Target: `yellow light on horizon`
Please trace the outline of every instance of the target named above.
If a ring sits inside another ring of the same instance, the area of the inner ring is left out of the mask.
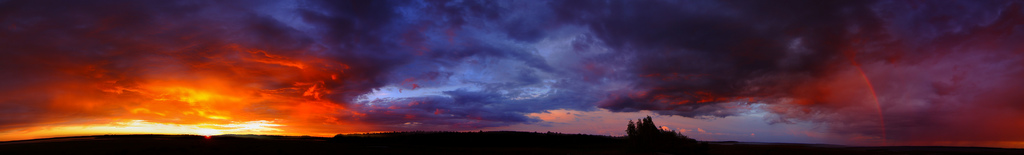
[[[285,125],[276,124],[272,121],[263,120],[243,122],[236,122],[221,124],[183,124],[165,123],[149,122],[145,120],[129,120],[104,124],[78,125],[72,125],[14,131],[5,132],[0,134],[11,135],[0,137],[0,141],[32,139],[71,136],[101,135],[110,134],[183,134],[209,136],[227,134],[267,134],[284,135],[283,130],[275,128]]]
[[[220,130],[212,129],[200,129],[196,131],[195,131],[197,135],[209,136],[216,135],[224,134],[219,131]]]

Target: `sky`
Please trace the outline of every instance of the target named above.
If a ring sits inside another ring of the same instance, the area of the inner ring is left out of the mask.
[[[622,137],[628,121],[651,115],[662,129],[673,130],[698,140],[837,144],[875,146],[894,145],[974,146],[1024,148],[1024,61],[1024,1],[907,1],[615,0],[413,1],[266,0],[94,1],[0,0],[0,141],[66,136],[108,134],[261,134],[331,136],[335,134],[392,131],[512,131],[578,133]]]

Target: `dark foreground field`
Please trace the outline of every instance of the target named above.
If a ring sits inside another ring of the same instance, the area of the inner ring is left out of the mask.
[[[230,154],[528,154],[532,155],[545,154],[660,154],[656,152],[646,152],[629,148],[627,139],[603,136],[512,132],[451,133],[433,133],[392,133],[338,136],[333,138],[241,135],[226,135],[209,137],[186,135],[119,135],[68,137],[6,142],[0,142],[0,154],[6,155],[21,154],[215,154],[219,155]],[[1022,149],[982,148],[972,147],[854,147],[830,145],[723,142],[712,142],[708,154],[894,154],[996,154],[1019,155],[1024,154]]]

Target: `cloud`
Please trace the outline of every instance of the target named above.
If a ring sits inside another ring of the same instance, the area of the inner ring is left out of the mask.
[[[5,72],[21,72],[3,77],[4,96],[0,103],[7,111],[0,130],[24,127],[140,119],[156,123],[194,124],[199,123],[228,123],[232,121],[252,121],[282,118],[296,124],[326,121],[333,115],[348,115],[343,100],[336,100],[358,95],[378,86],[373,83],[374,73],[362,72],[379,65],[367,65],[331,57],[347,50],[323,46],[315,37],[250,8],[236,8],[230,6],[251,6],[241,2],[102,2],[85,4],[12,1],[5,4],[3,24],[9,26],[2,30],[4,54],[10,60],[0,64]],[[37,10],[53,10],[44,13]]]
[[[845,32],[847,23],[865,23],[862,29],[878,29],[871,26],[877,21],[862,16],[871,14],[870,9],[861,4],[847,4],[840,2],[815,2],[807,3],[791,2],[764,4],[756,2],[666,2],[644,1],[635,3],[615,2],[581,5],[589,6],[562,13],[591,15],[584,18],[574,20],[586,25],[605,46],[614,50],[614,57],[604,57],[606,65],[624,67],[613,72],[615,80],[624,81],[631,85],[610,92],[598,106],[616,111],[653,110],[663,114],[697,117],[722,117],[738,115],[746,105],[791,95],[787,90],[796,85],[794,81],[809,80],[830,72],[829,66],[844,65],[842,49],[846,44]]]
[[[835,133],[871,137],[853,141],[865,144],[883,143],[883,138],[897,142],[921,140],[984,141],[1010,141],[1021,138],[1007,131],[1022,127],[1004,122],[1019,117],[1015,114],[1019,106],[1009,104],[1018,97],[999,95],[1017,91],[1017,82],[1008,79],[1020,78],[1020,47],[1014,42],[1021,40],[1018,25],[1021,4],[1014,2],[978,2],[960,1],[948,3],[882,1],[836,2],[818,2],[794,1],[772,2],[732,1],[684,1],[674,2],[644,1],[640,2],[597,2],[585,4],[572,3],[558,4],[571,9],[560,11],[558,17],[574,18],[569,21],[587,25],[598,41],[613,51],[613,57],[604,57],[605,66],[626,66],[613,69],[605,69],[608,73],[603,76],[626,84],[606,92],[597,107],[620,112],[648,110],[661,114],[691,117],[728,117],[760,109],[771,112],[766,121],[777,123],[815,122]],[[986,126],[986,135],[959,126],[966,124],[973,126]],[[970,133],[964,136],[933,136]]]
[[[1022,71],[1022,4],[1011,1],[902,2],[898,1],[578,1],[534,2],[490,1],[309,1],[278,2],[260,1],[87,2],[5,1],[0,6],[0,71],[0,79],[0,131],[49,126],[105,123],[138,120],[161,124],[222,124],[273,120],[281,131],[300,133],[330,133],[393,130],[467,130],[538,124],[548,119],[530,116],[559,109],[569,111],[651,112],[664,115],[711,119],[766,112],[765,121],[772,123],[815,123],[833,133],[863,138],[848,141],[876,142],[885,140],[908,142],[953,141],[1016,141],[1024,136],[1015,132],[1024,126],[1010,123],[1021,116],[1020,98]]]
[[[553,86],[549,91],[542,94],[527,94],[531,92],[502,87],[477,90],[457,89],[443,92],[437,95],[422,97],[388,98],[381,98],[359,102],[361,111],[368,111],[367,115],[373,117],[357,118],[359,120],[382,126],[381,128],[396,130],[417,130],[432,129],[436,130],[455,129],[472,129],[503,126],[520,123],[533,123],[541,120],[528,117],[528,114],[554,109],[594,109],[590,104],[594,99],[589,98],[574,90],[560,87],[565,87],[562,82],[548,84]],[[425,128],[420,127],[414,128],[395,127],[409,122],[414,122],[431,126]]]

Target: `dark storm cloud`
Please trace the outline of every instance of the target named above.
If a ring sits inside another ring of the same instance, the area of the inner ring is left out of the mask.
[[[440,130],[446,127],[456,127],[463,129],[503,126],[520,123],[530,123],[538,121],[525,115],[557,109],[595,110],[591,103],[597,102],[590,94],[601,94],[589,86],[560,76],[574,73],[552,65],[530,45],[548,36],[547,32],[558,27],[558,23],[544,16],[551,10],[541,3],[520,2],[466,1],[431,1],[422,3],[414,2],[393,7],[400,17],[385,27],[404,27],[408,29],[389,31],[401,33],[389,39],[400,46],[395,51],[411,56],[406,63],[398,63],[390,73],[377,77],[397,87],[399,93],[422,89],[438,89],[455,85],[468,86],[454,90],[445,90],[441,93],[423,97],[393,98],[383,98],[357,103],[359,107],[368,110],[367,117],[353,118],[399,130],[432,129]]]
[[[862,65],[864,77],[869,78],[877,94],[877,108],[872,108],[876,102],[851,96],[866,96],[847,90],[819,94],[828,95],[820,99],[826,103],[818,106],[801,106],[779,105],[770,110],[778,118],[773,121],[802,120],[827,124],[831,132],[847,134],[881,135],[886,133],[889,140],[911,145],[940,145],[936,141],[957,141],[978,145],[987,145],[1001,141],[1013,141],[1021,139],[1024,135],[1010,131],[1024,128],[1018,124],[1006,123],[1022,119],[1019,97],[1007,94],[1020,91],[1020,80],[1010,80],[1022,78],[1022,61],[1020,53],[1022,46],[1018,44],[1024,37],[1020,28],[1022,18],[1021,3],[1013,1],[961,1],[920,3],[896,1],[887,1],[871,5],[872,9],[884,23],[878,35],[868,35],[853,37],[863,42],[850,48],[857,51],[855,59]],[[816,85],[846,88],[847,82],[857,78],[840,78],[857,72],[835,73],[829,78],[821,78]],[[864,115],[877,112],[879,116]]]
[[[604,45],[616,50],[613,56],[593,57],[607,63],[598,66],[606,71],[579,71],[583,75],[593,75],[631,83],[628,87],[597,94],[606,97],[596,105],[614,111],[651,110],[662,114],[692,117],[727,117],[750,111],[754,103],[765,103],[770,122],[810,121],[822,124],[835,133],[881,138],[888,131],[888,139],[906,142],[929,141],[995,141],[1020,139],[1019,134],[1007,132],[1023,128],[1017,125],[1001,123],[1019,119],[1017,97],[1007,96],[1007,92],[1020,92],[1018,82],[1009,79],[1020,78],[1021,20],[1021,3],[1013,1],[951,1],[947,2],[869,1],[633,1],[581,2],[556,2],[557,15],[561,21],[586,24],[599,40],[574,46],[583,49]],[[934,136],[966,132],[964,136]],[[627,66],[625,70],[609,69],[614,66]]]
[[[619,51],[618,56],[631,59],[621,65],[628,66],[628,71],[618,73],[627,75],[622,80],[632,81],[637,92],[620,92],[604,102],[599,106],[615,111],[653,110],[665,114],[679,114],[690,117],[705,115],[721,117],[733,115],[743,110],[730,110],[716,104],[740,100],[744,102],[791,95],[786,91],[792,87],[792,81],[813,78],[825,72],[838,61],[842,61],[841,52],[849,41],[847,32],[851,29],[875,29],[876,22],[864,2],[814,1],[742,1],[738,2],[702,1],[612,1],[608,3],[588,4],[565,3],[563,7],[586,6],[574,11],[562,11],[560,17],[583,16],[573,21],[583,21],[608,46]],[[805,46],[795,49],[794,44]]]
[[[899,55],[887,57],[881,61],[892,65],[875,68],[873,79],[878,79],[877,89],[891,138],[896,140],[917,141],[925,145],[929,141],[1014,141],[1024,138],[1024,134],[1012,131],[1024,128],[1021,124],[1008,123],[1024,118],[1019,95],[1009,95],[1022,92],[1020,78],[1024,77],[1024,63],[1020,52],[1024,47],[1018,43],[1024,40],[1024,31],[1021,27],[1024,16],[1023,4],[1018,1],[960,1],[944,3],[914,3],[894,1],[876,4],[876,12],[887,21],[886,29],[898,42],[903,43],[903,47],[883,47],[884,50],[896,51]]]
[[[410,27],[391,26],[399,17],[391,1],[303,1],[297,11],[303,21],[314,26],[313,31],[315,38],[321,39],[322,45],[330,50],[329,56],[347,64],[351,68],[345,76],[356,80],[348,81],[334,90],[342,92],[335,100],[350,100],[370,89],[383,86],[389,82],[379,77],[384,76],[392,69],[409,61],[410,57],[408,50],[394,48],[402,46],[393,41],[396,31],[402,31]]]

